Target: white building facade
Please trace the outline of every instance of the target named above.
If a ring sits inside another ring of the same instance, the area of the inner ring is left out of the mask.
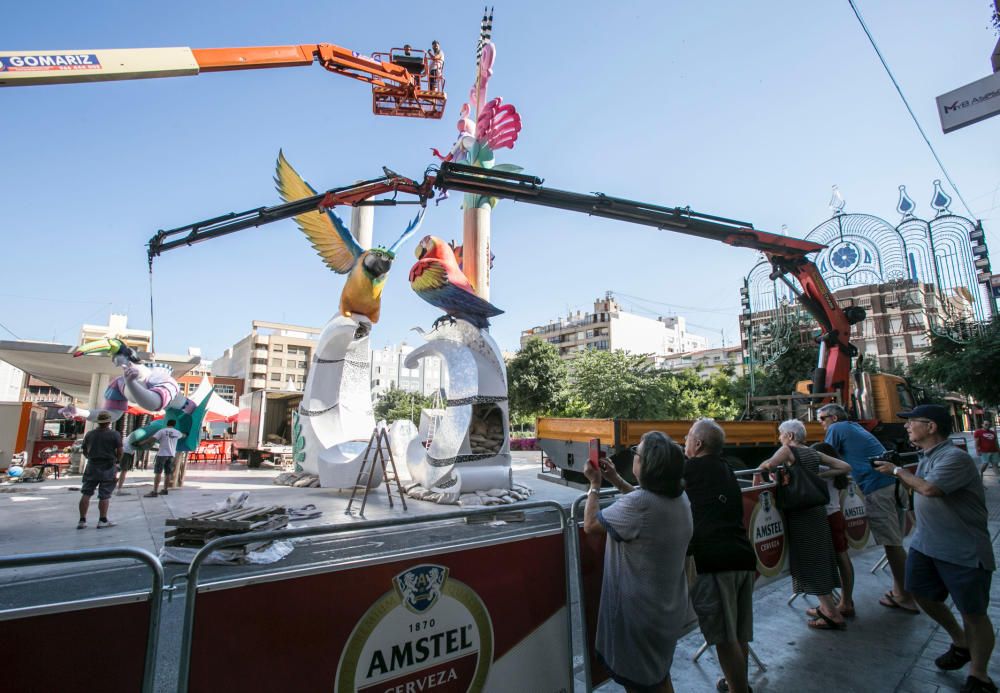
[[[630,353],[660,356],[704,349],[708,347],[708,338],[687,331],[685,318],[680,316],[651,318],[624,311],[609,293],[605,298],[596,300],[592,312],[577,311],[546,325],[533,327],[522,331],[520,340],[521,348],[532,338],[540,338],[556,347],[562,359],[571,360],[587,349],[610,350],[623,350]]]
[[[372,395],[376,399],[389,390],[394,388],[422,394],[430,397],[444,390],[443,371],[440,359],[433,356],[421,359],[417,368],[406,368],[404,364],[407,355],[414,351],[414,347],[404,344],[388,346],[372,351],[371,366],[371,381]]]

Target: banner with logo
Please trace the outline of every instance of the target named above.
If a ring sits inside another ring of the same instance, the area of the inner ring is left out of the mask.
[[[504,542],[436,552],[408,559],[339,567],[327,572],[291,577],[273,576],[272,580],[233,588],[210,588],[199,592],[195,609],[189,691],[262,690],[386,693],[442,693],[532,691],[557,693],[572,690],[563,532],[554,530]]]

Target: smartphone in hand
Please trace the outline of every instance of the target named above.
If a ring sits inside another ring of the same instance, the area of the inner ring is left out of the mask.
[[[588,463],[596,470],[600,471],[601,444],[599,438],[592,438],[589,442],[589,450]]]

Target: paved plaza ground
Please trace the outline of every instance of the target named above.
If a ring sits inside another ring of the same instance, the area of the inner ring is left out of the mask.
[[[855,557],[857,614],[845,632],[818,632],[806,628],[807,597],[787,604],[792,589],[788,578],[756,591],[754,650],[767,667],[766,672],[751,665],[750,681],[755,691],[893,691],[916,693],[959,690],[966,673],[937,671],[932,660],[947,648],[948,637],[926,616],[914,616],[879,606],[876,600],[892,583],[886,570],[870,571],[882,554],[874,547]],[[113,529],[96,531],[96,506],[91,509],[90,529],[75,530],[79,476],[22,485],[0,496],[0,555],[112,546],[135,546],[157,552],[163,543],[164,520],[207,509],[234,491],[249,491],[251,505],[315,506],[323,513],[308,524],[354,522],[344,512],[350,494],[326,489],[298,489],[271,484],[278,471],[202,464],[190,465],[184,487],[156,499],[142,496],[151,488],[151,471],[131,472],[124,496],[113,496],[110,516],[118,524]],[[11,570],[0,573],[0,609],[79,598],[142,587],[145,579],[140,569],[110,565],[86,569],[68,566]],[[691,660],[702,641],[697,631],[680,640],[672,672],[676,691],[712,691],[720,672],[713,653],[707,653],[696,663]],[[331,561],[351,555],[390,554],[398,544],[387,535],[384,542],[329,539],[296,549],[286,561],[300,563]],[[157,690],[172,691],[176,681],[177,643],[183,599],[181,594],[165,605]],[[567,505],[580,494],[577,490],[537,479],[540,464],[537,453],[516,453],[515,480],[535,489],[535,499],[551,499]],[[985,478],[994,548],[1000,550],[1000,485],[990,470]],[[380,492],[369,497],[366,519],[379,519],[397,515]],[[408,501],[408,514],[432,514],[455,508]],[[994,580],[991,614],[994,624],[1000,626],[1000,580]],[[581,653],[574,656],[578,690],[583,690]],[[989,668],[994,680],[1000,681],[1000,655],[995,655]],[[463,527],[463,531],[503,533],[502,527]],[[182,566],[167,566],[167,580],[183,571]],[[400,533],[399,541],[412,546],[413,534]],[[608,683],[600,691],[623,690]]]

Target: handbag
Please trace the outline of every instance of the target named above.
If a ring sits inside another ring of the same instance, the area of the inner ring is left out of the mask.
[[[799,510],[828,504],[830,501],[829,490],[826,482],[804,466],[798,459],[796,454],[796,464],[786,468],[780,473],[775,492],[775,500],[778,508],[784,510]]]

